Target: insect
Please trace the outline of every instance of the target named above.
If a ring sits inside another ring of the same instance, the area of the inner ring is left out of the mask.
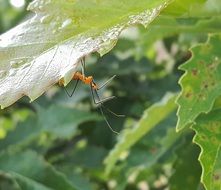
[[[111,131],[117,134],[120,134],[112,128],[106,117],[102,108],[104,108],[104,109],[112,114],[117,117],[123,117],[126,115],[117,114],[115,113],[105,106],[104,107],[104,102],[111,100],[117,97],[113,96],[112,96],[102,99],[100,99],[98,92],[98,91],[104,87],[116,77],[116,75],[115,75],[106,81],[106,82],[99,86],[96,84],[93,78],[93,76],[86,76],[84,71],[85,71],[85,59],[81,60],[82,72],[80,72],[78,71],[73,74],[72,80],[75,80],[76,82],[74,87],[71,93],[68,92],[66,88],[65,89],[64,87],[65,91],[69,97],[72,97],[76,89],[79,82],[80,81],[81,81],[85,84],[90,86],[91,93],[93,100],[94,104],[99,106],[100,111],[104,119]],[[59,85],[62,86],[64,86],[64,80],[62,79],[59,80]]]

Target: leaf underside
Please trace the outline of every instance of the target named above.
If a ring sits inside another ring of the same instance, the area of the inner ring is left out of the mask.
[[[63,77],[65,86],[70,81],[79,61],[84,57],[89,54],[96,51],[103,55],[112,49],[123,29],[136,24],[142,24],[146,26],[157,17],[161,10],[166,7],[170,0],[166,0],[148,1],[144,0],[136,2],[132,0],[127,0],[119,1],[115,0],[111,1],[105,0],[101,1],[96,1],[86,0],[82,1],[40,0],[35,0],[29,5],[29,9],[37,13],[33,17],[0,36],[0,104],[2,108],[7,107],[26,94],[32,101],[38,97],[51,86],[58,82]]]

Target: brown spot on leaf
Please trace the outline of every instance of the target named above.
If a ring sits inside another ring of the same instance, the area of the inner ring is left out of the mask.
[[[206,140],[208,139],[207,136],[203,135],[201,135],[201,139],[205,141]]]
[[[215,62],[211,64],[210,64],[207,66],[209,70],[210,69],[212,71],[216,70],[217,66],[218,68],[219,62]]]
[[[191,92],[187,92],[185,95],[186,98],[190,98],[193,94]]]
[[[197,62],[201,65],[204,65],[205,64],[204,60],[201,60]]]
[[[209,52],[210,50],[211,52],[212,46],[208,44],[206,46],[205,44],[202,48],[201,46],[201,54],[208,54]]]
[[[208,88],[208,84],[204,84],[204,88]]]
[[[211,84],[211,86],[215,86],[216,82],[215,84],[215,81],[212,81]]]
[[[153,154],[157,152],[157,147],[152,147],[150,150],[151,153]]]
[[[217,138],[213,137],[211,137],[210,142],[211,140],[212,144],[219,145],[219,140],[218,142]]]
[[[216,181],[220,180],[221,177],[219,173],[215,174],[213,174],[213,179]]]
[[[207,89],[209,86],[208,82],[206,81],[205,80],[202,84],[202,88],[205,89]]]
[[[205,95],[202,93],[201,92],[198,96],[199,99],[204,100],[206,99]]]
[[[192,70],[192,75],[195,76],[198,74],[198,70],[195,68],[193,69]]]

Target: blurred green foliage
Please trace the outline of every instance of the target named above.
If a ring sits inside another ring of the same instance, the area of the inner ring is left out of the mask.
[[[101,58],[96,53],[86,58],[86,74],[93,76],[99,85],[115,74],[118,76],[99,94],[103,97],[113,95],[118,98],[105,103],[106,107],[118,113],[127,115],[123,118],[118,118],[107,112],[105,114],[114,130],[123,132],[118,136],[110,131],[98,109],[92,103],[92,99],[89,88],[83,84],[78,86],[76,93],[71,99],[66,95],[64,90],[56,85],[37,100],[30,104],[27,98],[23,98],[9,108],[0,111],[0,189],[5,190],[15,189],[26,190],[62,189],[67,190],[99,190],[103,189],[130,190],[140,189],[161,190],[167,187],[172,190],[190,190],[203,189],[200,184],[201,168],[197,159],[199,152],[199,148],[191,143],[193,135],[191,131],[183,131],[175,134],[175,127],[177,118],[173,109],[168,117],[162,121],[148,133],[139,138],[129,150],[122,151],[109,176],[105,171],[104,161],[113,149],[116,142],[124,137],[124,133],[133,129],[140,119],[142,114],[152,105],[162,99],[167,92],[177,93],[180,89],[177,83],[181,73],[176,68],[190,57],[187,47],[195,41],[201,42],[206,40],[205,34],[197,35],[188,29],[189,34],[179,34],[168,31],[168,36],[161,41],[159,36],[154,37],[154,32],[147,31],[141,27],[128,29],[127,36],[121,37],[116,47],[109,53]],[[8,1],[1,1],[0,10],[0,32],[2,33],[20,22],[30,15],[24,9],[16,9],[11,6]],[[138,34],[135,38],[131,38],[130,29]],[[70,83],[66,89],[71,91],[74,85]],[[153,35],[151,41],[146,39]],[[176,24],[183,24],[182,20]],[[148,125],[148,119],[144,124]],[[180,179],[185,178],[187,182]],[[160,40],[155,44],[156,39]],[[155,25],[160,24],[156,21]]]

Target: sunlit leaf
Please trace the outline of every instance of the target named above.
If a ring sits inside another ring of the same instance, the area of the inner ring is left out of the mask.
[[[0,105],[4,107],[8,106],[24,95],[30,96],[31,101],[35,99],[51,86],[64,77],[65,85],[71,80],[72,74],[81,58],[93,52],[97,51],[102,55],[108,52],[115,44],[122,30],[128,27],[139,23],[146,26],[157,17],[161,10],[166,7],[170,0],[160,0],[152,1],[141,0],[136,2],[133,0],[116,1],[118,0],[108,1],[109,0],[97,1],[86,0],[82,1],[40,0],[35,0],[30,4],[29,9],[35,12],[35,16],[0,36],[0,56],[1,60],[0,65]]]

